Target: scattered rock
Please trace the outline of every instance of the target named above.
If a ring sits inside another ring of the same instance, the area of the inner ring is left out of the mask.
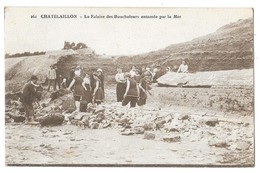
[[[97,108],[94,112],[94,114],[103,113],[105,112],[105,108]]]
[[[20,111],[18,112],[24,113],[25,111],[24,107],[23,106],[19,106],[18,110]]]
[[[89,127],[92,129],[98,129],[99,127],[99,123],[94,122],[90,122],[92,123],[89,123]]]
[[[250,125],[249,123],[244,123],[243,127],[246,127]]]
[[[124,127],[128,125],[129,125],[129,119],[127,118],[121,118],[119,121],[119,125],[120,125]]]
[[[58,113],[51,113],[48,115],[46,115],[39,118],[39,123],[43,126],[55,126],[62,125],[62,124],[64,120],[64,116],[62,114]]]
[[[237,144],[236,149],[239,150],[248,150],[250,146],[251,145],[247,142],[244,141],[241,141],[237,142]]]
[[[170,135],[172,136],[163,137],[163,141],[168,142],[180,142],[181,141],[181,137],[178,135]]]
[[[126,130],[120,133],[123,135],[130,136],[128,135],[133,135],[135,133],[129,129]]]
[[[180,130],[176,128],[173,127],[166,130],[169,132],[180,132]]]
[[[102,124],[102,128],[107,128],[111,126],[111,123],[107,122],[106,122]]]
[[[157,117],[154,121],[155,124],[157,129],[159,129],[163,128],[165,123],[166,123],[166,120],[162,117]]]
[[[134,127],[133,131],[134,131],[135,134],[144,134],[145,130],[143,127]]]
[[[149,131],[155,129],[156,128],[156,124],[154,123],[146,123],[148,124],[144,124],[143,127],[145,131]]]
[[[105,119],[105,117],[104,112],[99,112],[96,116],[95,121],[99,123],[103,120]]]
[[[145,132],[144,135],[144,139],[152,140],[155,139],[155,134],[150,132]]]
[[[13,115],[12,117],[15,123],[16,122],[24,122],[26,118],[25,116],[21,115]]]
[[[15,106],[22,106],[22,103],[20,101],[12,100],[11,99],[11,104]]]
[[[81,120],[85,114],[80,112],[79,112],[75,114],[74,117],[75,120]]]
[[[66,98],[63,102],[61,106],[62,110],[64,110],[68,113],[71,113],[76,110],[75,103],[73,96],[74,95],[69,95],[67,96],[66,94]]]
[[[209,119],[204,123],[209,126],[214,127],[217,125],[215,124],[219,124],[218,118],[211,118]]]
[[[32,122],[27,122],[28,125],[39,125],[41,123],[34,121]]]
[[[179,114],[178,120],[185,120],[189,119],[189,115],[187,114],[181,114],[180,116]]]
[[[223,140],[217,139],[214,138],[214,139],[209,140],[208,143],[209,146],[213,146],[221,148],[226,148],[230,146],[227,142]]]
[[[5,99],[7,100],[11,99],[9,100],[18,100],[20,98],[21,94],[21,92],[16,92],[14,93],[8,93],[5,95]]]
[[[166,123],[167,123],[171,122],[173,118],[171,114],[168,114],[165,118]]]

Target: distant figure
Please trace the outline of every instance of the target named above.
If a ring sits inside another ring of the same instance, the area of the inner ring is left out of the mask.
[[[69,82],[68,78],[66,76],[64,79],[63,77],[61,84],[60,84],[62,89],[67,89],[70,83]]]
[[[103,91],[104,96],[103,100],[105,98],[105,94],[104,85],[104,77],[103,70],[100,68],[98,68],[97,71],[97,75],[98,77],[101,81],[101,87]]]
[[[82,100],[88,101],[86,102],[91,103],[92,99],[92,94],[90,90],[90,81],[89,76],[87,73],[83,79],[83,83],[82,84],[85,91],[84,92],[84,99]]]
[[[127,80],[126,81],[126,90],[124,96],[124,98],[122,102],[122,106],[126,106],[130,101],[130,108],[132,108],[136,107],[136,104],[138,100],[139,94],[139,88],[137,82],[133,79],[131,78],[131,74],[129,73],[125,73],[124,76]],[[131,109],[132,112],[131,113],[133,118],[134,114],[134,109]]]
[[[62,76],[56,64],[53,66],[56,72],[56,77],[55,84],[54,85],[56,90],[57,85],[59,90],[60,88],[61,90]]]
[[[133,78],[139,85],[141,78],[142,80],[142,76],[139,70],[137,69],[136,68],[135,75]]]
[[[94,103],[98,104],[97,105],[101,104],[104,100],[104,93],[102,87],[102,81],[101,81],[96,73],[93,74],[94,81],[94,85],[93,98]]]
[[[171,68],[169,67],[166,68],[166,73],[167,73],[171,72]]]
[[[84,89],[84,94],[82,98],[81,105],[80,107],[84,113],[87,109],[87,105],[92,102],[92,94],[90,88],[90,84],[89,75],[87,74],[86,73],[84,79],[83,77],[83,81],[82,85]]]
[[[152,75],[153,77],[153,72],[152,74],[151,69],[150,67],[146,67],[146,72],[144,73],[149,73],[151,77]]]
[[[158,78],[159,78],[164,75],[164,73],[163,69],[159,66],[158,66],[154,69],[153,73],[154,71],[153,79],[153,83],[156,83]]]
[[[38,85],[37,84],[38,79],[37,77],[33,75],[30,79],[30,81],[24,85],[23,90],[22,88],[21,101],[22,103],[25,111],[26,113],[26,118],[28,122],[33,122],[34,120],[34,112],[33,103],[36,97],[37,99],[39,96],[36,91],[36,87],[40,86]]]
[[[76,68],[72,67],[70,73],[69,79],[69,83],[71,83],[75,76],[75,69]]]
[[[122,73],[122,69],[120,68],[117,69],[117,74],[115,75],[115,79],[117,83],[116,92],[117,98],[117,102],[122,102],[126,87],[126,79],[124,77],[124,73]]]
[[[57,76],[56,75],[56,71],[53,67],[53,65],[51,65],[47,75],[48,79],[48,89],[46,90],[50,91],[50,86],[52,85],[53,86],[53,90],[56,91],[55,81]]]
[[[188,66],[184,60],[183,60],[181,65],[179,67],[177,73],[188,73]]]
[[[139,88],[139,93],[140,91],[139,98],[137,104],[137,105],[141,107],[140,112],[142,116],[143,113],[143,107],[146,103],[147,96],[147,92],[150,92],[147,90],[151,90],[150,83],[151,85],[151,76],[150,78],[149,74],[145,75],[141,80],[139,86],[138,84]]]
[[[80,110],[80,101],[81,101],[84,94],[84,89],[82,85],[83,81],[84,80],[80,77],[80,73],[81,74],[79,70],[76,70],[75,72],[75,76],[71,83],[70,82],[70,87],[69,85],[68,90],[71,90],[72,86],[74,88],[73,92],[75,103],[76,108],[75,112],[79,112]]]
[[[91,93],[93,94],[95,86],[94,74],[96,73],[96,69],[93,68],[92,70],[91,68],[91,72],[89,76],[90,81],[90,85]]]
[[[142,66],[141,69],[141,74],[143,78],[143,74],[147,71],[146,70],[145,66]]]
[[[129,71],[131,79],[132,78],[136,75],[136,70],[135,66],[132,66],[131,70]]]

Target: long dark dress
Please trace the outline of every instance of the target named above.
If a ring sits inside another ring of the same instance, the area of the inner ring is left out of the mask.
[[[103,100],[105,98],[105,94],[104,85],[104,77],[103,73],[97,77],[100,79],[101,83],[102,84],[100,84],[103,91]]]
[[[126,106],[130,101],[130,107],[135,107],[138,99],[138,98],[137,82],[136,81],[132,79],[128,79],[128,80],[130,84],[130,86],[125,98],[124,98],[122,102],[122,106]]]
[[[146,92],[144,92],[141,88],[140,90],[140,96],[139,94],[140,97],[137,103],[138,106],[142,106],[146,104],[147,95]],[[147,83],[145,80],[145,78],[143,78],[142,80],[141,78],[140,84],[142,87],[143,88],[146,90],[147,90],[147,86],[148,88]]]
[[[90,84],[84,84],[87,89],[88,90],[84,90],[84,94],[82,99],[84,102],[85,100],[87,104],[92,102],[92,94],[90,90]]]
[[[123,98],[126,88],[126,79],[124,78],[124,74],[122,73],[117,73],[115,77],[116,81],[117,81],[116,92],[117,98],[117,102],[122,102]]]
[[[73,91],[74,96],[80,96],[80,97],[84,95],[84,89],[82,85],[83,79],[80,77],[76,76],[75,78],[74,76],[75,81],[74,86],[74,93]]]
[[[80,107],[80,111],[82,112],[86,112],[88,103],[91,103],[92,101],[92,93],[90,89],[90,84],[86,83],[84,83],[84,84],[87,89],[86,91],[84,88],[84,94],[81,101]]]
[[[98,89],[96,92],[94,98],[95,98],[94,102],[95,100],[95,103],[99,103],[104,101],[104,93],[102,88],[102,84],[101,80],[98,79],[95,83],[95,89],[96,87],[96,82],[98,82],[98,86],[99,84]]]
[[[126,83],[117,83],[116,91],[117,97],[117,102],[122,102],[123,98],[126,88]]]

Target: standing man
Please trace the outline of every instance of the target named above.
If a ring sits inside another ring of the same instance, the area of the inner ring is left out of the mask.
[[[36,98],[40,99],[39,96],[36,91],[36,87],[40,86],[38,85],[37,84],[38,78],[34,75],[33,75],[28,83],[26,83],[22,90],[21,99],[21,101],[23,105],[24,109],[26,113],[26,118],[28,122],[33,122],[34,120],[34,112],[33,103],[35,99]]]
[[[57,75],[56,77],[56,72],[54,68],[53,69],[53,65],[51,65],[47,75],[48,79],[48,91],[50,91],[50,86],[52,85],[53,86],[53,90],[56,91],[56,88],[55,83],[56,79]]]

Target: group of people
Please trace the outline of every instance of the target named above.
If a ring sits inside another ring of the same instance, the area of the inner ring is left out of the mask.
[[[64,78],[59,72],[56,64],[51,65],[47,75],[48,81],[48,86],[47,90],[50,91],[50,87],[52,86],[55,92],[57,85],[59,89],[63,88],[73,92],[74,99],[76,108],[76,112],[82,111],[86,111],[89,103],[97,105],[101,104],[104,100],[105,96],[104,83],[104,77],[103,70],[99,68],[91,70],[90,74],[86,74],[82,66],[72,67],[69,77]],[[132,65],[131,71],[123,73],[122,69],[118,67],[115,77],[117,83],[116,90],[117,101],[123,106],[130,104],[130,108],[136,107],[136,105],[140,106],[140,112],[142,113],[143,106],[146,104],[147,94],[151,88],[151,83],[158,78],[158,76],[163,75],[161,69],[156,67],[152,70],[148,67],[143,67],[139,69]],[[40,97],[40,93],[37,93],[37,89],[40,85],[37,84],[38,78],[33,75],[30,80],[23,88],[21,98],[26,114],[27,120],[34,115],[33,103],[35,99]],[[184,60],[182,63],[176,73],[188,73],[188,66]],[[168,66],[165,73],[172,71]]]
[[[67,89],[73,92],[74,100],[75,100],[76,112],[82,111],[86,111],[87,105],[90,103],[99,105],[100,104],[104,101],[105,96],[104,87],[104,79],[103,70],[99,68],[100,69],[94,70],[96,69],[92,69],[90,74],[85,73],[83,68],[79,66],[78,66],[74,69],[73,67],[70,76],[70,83]]]
[[[137,105],[141,107],[140,112],[142,114],[143,106],[146,104],[147,94],[151,88],[150,86],[152,79],[152,73],[147,69],[140,71],[133,66],[131,70],[128,72],[123,73],[121,68],[117,68],[117,74],[115,75],[115,79],[117,83],[116,89],[117,101],[117,102],[121,102],[122,106],[127,106],[130,102],[130,108],[134,108]],[[134,109],[130,109],[132,110],[132,114],[134,114]]]

